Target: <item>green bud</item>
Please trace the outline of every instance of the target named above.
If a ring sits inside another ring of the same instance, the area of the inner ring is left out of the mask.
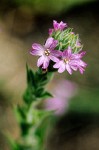
[[[83,46],[80,42],[79,35],[74,33],[74,32],[71,31],[74,29],[70,28],[68,28],[63,31],[59,31],[61,30],[55,31],[52,35],[52,36],[55,40],[59,40],[58,41],[57,49],[63,51],[66,49],[68,49],[69,45],[71,47],[73,52],[75,53],[81,51]]]

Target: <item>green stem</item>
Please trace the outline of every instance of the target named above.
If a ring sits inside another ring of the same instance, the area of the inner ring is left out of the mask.
[[[39,69],[35,74],[30,68],[29,70],[27,66],[27,88],[24,94],[24,99],[23,99],[25,103],[21,107],[17,108],[18,118],[20,125],[21,133],[22,131],[21,138],[21,146],[19,142],[18,144],[21,148],[17,149],[12,149],[15,150],[44,150],[44,144],[48,123],[46,123],[46,121],[48,122],[49,121],[43,118],[48,118],[50,117],[46,115],[48,114],[42,110],[38,109],[37,106],[46,98],[52,95],[46,91],[45,92],[45,87],[48,82],[52,79],[53,71],[45,72],[45,73],[41,70]],[[43,128],[43,132],[42,130]],[[34,144],[33,142],[34,140]]]

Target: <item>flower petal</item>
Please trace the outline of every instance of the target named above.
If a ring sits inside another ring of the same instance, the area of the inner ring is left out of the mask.
[[[72,68],[70,69],[74,69],[72,70],[77,71],[78,67],[73,65],[69,66]]]
[[[72,59],[81,59],[86,53],[84,50],[83,52],[76,54],[72,54]]]
[[[44,69],[48,68],[50,60],[47,56],[46,58],[45,56],[42,68]]]
[[[70,61],[69,64],[71,66],[79,66],[79,60],[74,59]]]
[[[42,56],[38,59],[37,64],[38,68],[39,67],[43,64],[44,60],[44,56]]]
[[[86,53],[86,51],[83,51],[80,53],[81,57],[82,58]]]
[[[79,66],[79,70],[82,75],[85,70],[84,68]]]
[[[30,52],[30,54],[35,55],[41,56],[43,53],[45,49],[44,48],[42,45],[35,43],[32,45],[33,50]]]
[[[62,20],[59,24],[56,20],[53,20],[53,26],[55,31],[59,30],[63,30],[66,26],[67,28],[67,24],[62,22]]]
[[[63,30],[66,26],[67,28],[67,24],[62,21],[59,23],[60,30]]]
[[[79,65],[83,67],[86,67],[87,65],[84,61],[80,60],[79,61]]]
[[[65,71],[65,64],[63,63],[58,70],[59,73],[61,73]]]
[[[70,64],[66,64],[66,69],[70,75],[71,73],[72,75],[72,70],[69,65]]]
[[[68,49],[64,50],[62,55],[63,59],[64,57],[68,57],[68,58],[72,56],[72,50],[70,46],[69,45]]]
[[[53,40],[55,39],[51,37],[49,38],[48,38],[45,44],[45,48],[48,49],[53,50],[56,46],[58,42],[57,40]]]
[[[54,29],[50,28],[49,31],[49,35],[51,35],[53,33]]]
[[[49,55],[49,58],[54,62],[58,62],[60,60],[58,58],[52,55]]]
[[[72,54],[72,48],[69,46],[67,51],[68,55],[69,58]]]
[[[58,42],[57,40],[53,40],[53,42],[50,47],[51,51],[52,50],[57,46]]]
[[[51,55],[52,55],[56,57],[61,57],[62,53],[61,51],[57,50],[53,50],[51,51]]]
[[[67,49],[66,51],[65,49],[62,53],[62,58],[64,58],[68,57]]]
[[[55,30],[58,30],[58,27],[59,25],[56,20],[53,20],[53,26]]]
[[[60,66],[61,66],[63,62],[62,61],[58,61],[53,67],[54,68],[60,68]]]
[[[46,42],[45,45],[46,48],[50,48],[50,47],[52,44],[54,40],[52,37],[49,37]]]
[[[59,68],[58,71],[60,73],[64,72],[65,70],[65,63],[62,61],[60,61],[56,63],[53,67],[54,68]]]

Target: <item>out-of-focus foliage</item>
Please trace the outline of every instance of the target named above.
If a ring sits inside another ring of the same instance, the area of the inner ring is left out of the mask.
[[[99,89],[97,88],[92,89],[94,88],[86,88],[84,89],[80,89],[79,94],[73,98],[70,102],[69,112],[73,112],[71,111],[78,113],[88,113],[88,114],[90,113],[94,115],[95,114],[99,114]]]
[[[63,10],[65,10],[65,11],[74,5],[79,5],[84,3],[94,1],[92,0],[15,0],[16,4],[20,6],[20,5],[24,5],[28,6],[32,8],[33,12],[37,13],[41,13],[54,14],[59,13]]]

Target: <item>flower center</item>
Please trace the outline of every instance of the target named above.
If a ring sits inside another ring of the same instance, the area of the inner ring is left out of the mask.
[[[62,60],[67,64],[69,63],[69,58],[65,58],[65,59]]]
[[[49,49],[48,49],[44,51],[45,55],[48,56],[50,55],[50,53]]]

